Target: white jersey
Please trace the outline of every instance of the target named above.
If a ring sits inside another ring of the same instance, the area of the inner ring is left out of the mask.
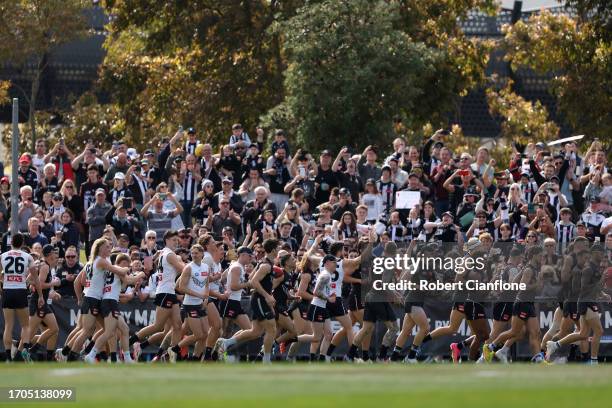
[[[243,265],[238,262],[233,262],[230,266],[227,281],[227,288],[230,292],[229,299],[234,300],[240,301],[242,296],[242,289],[235,291],[231,289],[233,281],[231,272],[235,266],[240,267],[240,274],[238,283],[245,283],[245,271]]]
[[[162,250],[158,260],[158,265],[157,270],[160,275],[157,286],[156,291],[156,295],[162,293],[175,294],[175,290],[177,273],[176,269],[168,262],[168,256],[174,252],[167,247]]]
[[[27,289],[26,280],[30,268],[34,262],[32,256],[26,252],[19,249],[12,249],[0,255],[0,261],[3,273],[3,289]]]
[[[204,292],[204,289],[208,281],[209,273],[209,266],[203,263],[199,264],[199,265],[191,261],[188,265],[191,270],[191,275],[188,282],[187,288],[195,292],[202,293]],[[187,294],[185,294],[183,301],[183,305],[199,305],[203,303],[203,299]]]
[[[110,271],[107,271],[105,277],[105,282],[103,298],[104,299],[119,301],[119,296],[121,292],[122,287],[122,283],[120,277]]]
[[[84,290],[84,296],[96,299],[101,300],[103,296],[106,279],[106,270],[98,268],[97,265],[99,260],[103,258],[100,257],[96,257],[91,268],[86,268],[86,276],[87,274],[86,286]]]
[[[217,280],[213,282],[209,282],[209,291],[214,291],[218,293],[220,293],[220,280]],[[209,270],[211,270],[211,274],[217,274],[222,272],[222,268],[220,263],[213,262],[212,266],[212,270],[209,266]]]
[[[327,281],[323,287],[323,291],[326,297],[330,297],[334,291],[332,278],[333,278],[331,274],[326,270],[321,269],[319,273],[316,278],[315,289],[319,280],[325,280]],[[313,298],[311,302],[312,305],[324,308],[328,305],[326,300],[316,296],[316,294],[313,294]],[[340,297],[335,301],[343,301]]]
[[[335,258],[337,259],[336,266],[336,272],[331,275],[331,286],[335,293],[338,298],[342,298],[342,284],[344,275],[343,264],[343,259],[339,258]],[[322,259],[319,265],[319,270],[321,271],[324,269]]]

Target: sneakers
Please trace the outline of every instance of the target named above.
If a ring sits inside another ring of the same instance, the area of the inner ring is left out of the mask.
[[[167,353],[169,358],[169,362],[173,364],[175,364],[177,360],[177,353],[172,350],[172,348],[168,348]]]
[[[545,356],[547,360],[551,360],[549,359],[557,352],[560,347],[558,343],[554,341],[548,341],[546,344],[546,354]]]
[[[141,345],[140,347],[140,342],[137,342],[133,344],[133,359],[137,362],[142,352]]]
[[[539,352],[539,353],[532,357],[531,361],[534,363],[540,363],[544,361],[545,361],[545,355],[543,352]]]
[[[59,348],[57,349],[56,349],[54,354],[56,362],[66,362],[67,358],[67,356],[65,356],[62,354],[62,350],[63,349]]]
[[[495,357],[501,362],[504,363],[508,363],[508,357],[506,352],[503,348],[494,353]]]
[[[418,362],[416,358],[410,358],[407,356],[406,358],[405,356],[404,363],[411,364],[416,364]]]
[[[30,352],[26,349],[24,348],[20,353],[24,361],[28,363],[32,363],[32,360]]]
[[[587,365],[598,365],[598,360],[594,359],[591,359],[586,362]]]
[[[494,354],[496,354],[489,348],[489,344],[484,344],[483,346],[482,353],[483,357],[484,355],[484,360],[487,362],[492,362]]]
[[[452,362],[456,364],[461,363],[461,351],[459,348],[457,343],[451,343],[450,346]]]
[[[484,356],[484,354],[481,354],[481,355],[476,362],[476,364],[484,364],[486,362]]]
[[[88,354],[83,357],[83,361],[89,364],[95,364],[97,361],[95,357],[96,356],[90,356],[92,355]]]
[[[160,355],[156,355],[151,361],[151,363],[163,362],[167,362],[168,358],[168,353],[169,352],[165,351]]]
[[[223,355],[225,352],[226,351],[225,340],[224,338],[218,338],[213,349],[213,353],[214,352],[216,351],[219,355]]]

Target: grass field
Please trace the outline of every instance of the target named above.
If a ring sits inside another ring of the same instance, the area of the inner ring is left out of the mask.
[[[260,406],[273,407],[374,407],[379,408],[417,406],[432,408],[451,406],[456,407],[514,407],[560,408],[607,407],[612,399],[612,365],[588,366],[570,365],[556,366],[514,365],[462,366],[440,365],[294,365],[276,364],[271,366],[253,365],[147,365],[128,366],[42,365],[27,366],[14,364],[0,367],[0,387],[75,387],[77,402],[51,403],[52,406],[110,407],[113,402],[117,408],[130,407],[238,407]],[[18,402],[10,405],[39,407],[47,404]]]

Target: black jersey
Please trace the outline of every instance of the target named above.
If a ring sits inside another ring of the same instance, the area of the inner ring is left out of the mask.
[[[519,290],[516,298],[516,302],[534,302],[537,290],[535,288],[531,288],[533,289]],[[533,285],[537,280],[538,274],[537,270],[530,265],[526,265],[522,272],[523,276],[531,270],[531,277],[527,285]]]
[[[49,264],[45,261],[39,261],[37,264],[37,268],[39,272],[42,265],[47,265],[47,266],[49,270],[46,277],[44,282],[40,282],[47,284],[51,283],[53,270]],[[46,289],[42,289],[43,298],[46,302],[49,296],[50,291],[50,287]],[[32,295],[32,297],[36,302],[38,298],[38,294],[35,290]]]
[[[592,262],[587,262],[587,263],[580,273],[581,283],[579,294],[579,302],[596,302],[602,290],[602,268],[598,265]]]
[[[282,307],[286,307],[290,296],[289,293],[290,290],[293,286],[292,276],[288,271],[283,271],[283,280],[273,291],[273,296],[276,301],[276,305]]]
[[[261,262],[258,263],[257,268],[258,270],[263,264],[268,264],[270,267],[270,271],[266,275],[260,282],[261,285],[265,292],[272,295],[273,290],[274,270],[274,266],[272,262],[268,258],[264,258]],[[255,294],[261,296],[257,291]]]

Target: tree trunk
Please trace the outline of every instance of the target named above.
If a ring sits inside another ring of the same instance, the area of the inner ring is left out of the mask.
[[[31,87],[31,92],[29,108],[29,121],[31,134],[32,146],[32,150],[34,149],[36,141],[36,122],[35,120],[36,104],[38,93],[40,86],[40,81],[43,71],[45,67],[45,56],[40,56],[37,61],[35,75]]]

